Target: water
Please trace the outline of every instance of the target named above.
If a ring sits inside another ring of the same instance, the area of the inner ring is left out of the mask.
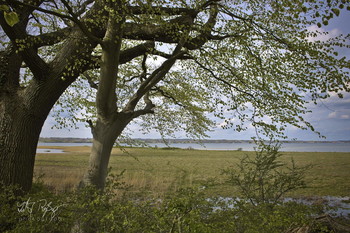
[[[91,143],[44,143],[40,142],[39,141],[38,146],[90,146],[93,144]]]
[[[289,202],[294,201],[292,202],[300,203],[306,205],[313,205],[318,203],[325,207],[324,208],[324,212],[333,216],[350,218],[350,202],[349,204],[350,197],[340,197],[328,196],[325,196],[321,197],[311,197],[306,199],[304,198],[285,198],[281,200],[284,202]],[[226,204],[228,208],[235,208],[235,205],[236,201],[240,201],[242,199],[238,198],[222,198],[218,201],[222,201]],[[220,209],[219,207],[216,209]]]
[[[37,152],[35,153],[64,153],[64,151],[60,149],[45,149],[37,148]]]
[[[350,142],[328,142],[302,143],[296,143],[284,143],[279,151],[302,152],[350,152]],[[245,142],[241,143],[206,143],[202,145],[194,143],[175,143],[168,145],[171,147],[175,147],[185,149],[215,150],[234,150],[253,151],[256,144]],[[39,143],[39,146],[91,146],[91,143]],[[157,148],[167,147],[164,143],[149,143],[148,146],[153,147],[159,147]]]
[[[307,199],[296,198],[298,199],[292,198],[285,198],[284,200],[285,202],[289,201],[293,201],[304,204],[309,205],[322,202],[321,203],[324,205],[330,207],[330,209],[325,209],[325,213],[337,216],[338,217],[345,217],[350,218],[350,202],[349,204],[350,197],[339,197],[329,196],[325,196],[320,198],[316,197],[312,197]]]

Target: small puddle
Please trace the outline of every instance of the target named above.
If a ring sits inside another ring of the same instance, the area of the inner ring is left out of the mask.
[[[350,197],[341,197],[327,196],[323,196],[321,197],[299,198],[285,198],[284,197],[283,202],[287,202],[294,201],[294,202],[303,204],[308,205],[320,204],[324,206],[324,212],[333,216],[340,217],[350,218]],[[233,201],[237,200],[237,201],[242,199],[239,198],[221,198],[221,201],[223,201],[227,203],[235,203],[231,201]],[[234,208],[234,204],[228,204],[228,208]],[[220,207],[217,208],[220,209]]]
[[[36,152],[37,154],[40,153],[46,153],[44,154],[49,153],[63,153],[65,152],[61,149],[47,149],[37,148]]]
[[[350,197],[342,197],[326,196],[322,196],[324,197],[320,197],[300,198],[285,198],[284,200],[285,202],[292,201],[299,203],[301,203],[307,205],[319,204],[323,205],[327,208],[328,207],[332,208],[330,209],[325,209],[325,213],[337,216],[338,217],[345,217],[349,218],[350,216]]]

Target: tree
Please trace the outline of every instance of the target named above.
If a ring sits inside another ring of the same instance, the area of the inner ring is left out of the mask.
[[[37,143],[42,126],[52,107],[69,85],[75,81],[80,74],[99,65],[92,53],[104,33],[104,1],[76,1],[72,3],[65,1],[50,1],[34,0],[32,1],[0,1],[1,9],[0,19],[2,43],[1,51],[0,106],[0,182],[7,184],[18,184],[24,191],[28,191],[31,187]],[[152,31],[145,26],[136,27],[132,22],[129,26],[129,36],[154,40],[163,36],[165,30],[159,27]],[[145,53],[154,44],[146,42],[121,51],[120,65],[125,63]],[[7,11],[14,12],[18,17],[19,21],[12,25],[5,18]],[[131,9],[136,15],[142,13],[142,9],[138,6]],[[170,9],[170,14],[180,11],[188,9]],[[99,21],[94,21],[97,17],[101,17]]]
[[[237,10],[237,6],[223,1],[193,2],[193,12],[183,13],[179,18],[171,19],[163,14],[152,20],[152,25],[163,25],[172,22],[177,32],[172,39],[163,41],[171,44],[167,52],[160,46],[123,67],[118,63],[120,47],[135,43],[135,39],[131,42],[125,34],[128,22],[147,24],[154,8],[145,7],[147,14],[136,17],[129,12],[126,3],[120,2],[108,4],[108,25],[101,47],[102,61],[97,85],[88,78],[93,87],[97,88],[96,97],[96,123],[89,122],[93,135],[93,144],[88,171],[84,177],[83,184],[92,184],[102,189],[106,178],[109,158],[114,143],[129,123],[139,117],[143,117],[143,126],[153,126],[162,133],[183,127],[190,136],[204,137],[210,120],[204,115],[221,107],[216,116],[226,118],[225,111],[233,111],[233,117],[238,117],[241,123],[235,126],[237,130],[245,130],[244,122],[249,121],[261,133],[270,137],[275,133],[283,138],[283,131],[288,124],[305,129],[313,127],[300,116],[308,111],[304,106],[307,101],[302,93],[311,93],[313,101],[326,97],[329,91],[349,90],[347,84],[349,80],[347,71],[349,64],[344,58],[340,59],[335,58],[333,48],[341,38],[336,38],[332,41],[312,43],[308,38],[315,32],[306,31],[306,27],[317,22],[306,15],[315,14],[316,19],[320,11],[312,12],[314,5],[310,2],[278,4],[269,2],[247,3]],[[147,60],[153,55],[164,57],[164,61],[157,67],[151,68]],[[179,7],[188,8],[191,3],[178,3]],[[228,128],[231,124],[230,119],[226,119]],[[178,22],[187,23],[178,26]],[[330,12],[325,8],[325,15]]]
[[[11,26],[6,23],[4,10],[1,11],[0,24],[5,33],[6,41],[10,41],[1,53],[2,67],[0,106],[0,160],[1,164],[0,180],[8,184],[18,183],[26,190],[30,189],[34,160],[35,150],[42,125],[52,107],[62,93],[80,76],[85,76],[86,82],[96,89],[96,121],[89,120],[94,139],[90,162],[90,167],[84,182],[103,188],[110,152],[114,142],[129,123],[140,117],[144,120],[140,123],[147,130],[152,126],[167,135],[178,129],[185,129],[190,136],[199,137],[205,136],[211,122],[204,114],[210,112],[227,121],[227,127],[232,126],[239,131],[246,128],[245,122],[249,122],[261,132],[269,135],[282,132],[287,125],[314,129],[300,116],[307,111],[304,105],[308,100],[304,98],[306,93],[312,96],[311,101],[327,97],[329,91],[349,91],[348,60],[334,56],[336,46],[344,46],[343,37],[333,38],[328,41],[312,42],[309,38],[319,33],[306,31],[308,26],[318,23],[318,18],[325,15],[329,16],[333,9],[343,8],[341,1],[315,2],[310,0],[274,2],[269,0],[263,1],[146,1],[137,0],[131,1],[83,0],[69,2],[65,0],[49,1],[1,1],[11,10],[19,15],[19,22]],[[86,92],[75,90],[72,95],[64,98],[81,98],[78,104],[73,105],[73,110],[82,103],[92,104],[86,96],[78,96]],[[162,63],[156,68],[148,61],[162,56]],[[30,69],[31,77],[24,76],[20,71],[23,66]],[[240,123],[234,123],[231,118],[238,118]],[[94,74],[99,71],[98,81]],[[72,103],[59,101],[63,105]]]

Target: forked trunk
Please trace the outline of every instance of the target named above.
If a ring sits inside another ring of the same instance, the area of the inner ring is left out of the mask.
[[[101,190],[103,190],[105,186],[106,179],[108,171],[108,166],[111,153],[114,144],[116,140],[120,135],[129,122],[130,122],[131,118],[122,113],[119,113],[117,118],[113,122],[109,123],[104,123],[100,120],[98,120],[95,127],[93,127],[93,143],[92,147],[89,161],[88,170],[85,175],[79,186],[83,187],[87,185],[91,185]]]

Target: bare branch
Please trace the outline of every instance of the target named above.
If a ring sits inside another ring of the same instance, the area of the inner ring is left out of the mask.
[[[73,28],[71,27],[65,27],[67,28],[60,29],[54,32],[46,33],[37,36],[33,36],[29,35],[26,40],[31,47],[38,48],[43,46],[47,46],[55,44],[60,42],[67,38],[68,34],[72,32]]]
[[[151,109],[155,107],[155,106],[152,102],[149,97],[149,92],[145,94],[144,97],[144,101],[146,104],[145,110],[146,109]]]
[[[199,48],[206,43],[211,35],[212,28],[215,26],[217,14],[218,14],[218,9],[216,5],[211,5],[211,10],[210,15],[208,20],[203,27],[203,31],[200,34],[200,35],[195,38],[192,39],[187,42],[184,47],[185,47],[190,50],[194,50]]]
[[[170,54],[165,53],[154,49],[155,50],[151,50],[150,53],[151,54],[160,56],[164,58],[171,58],[172,55]],[[191,59],[191,57],[185,54],[183,56],[178,58],[180,60],[184,60]]]
[[[184,108],[187,108],[187,106],[186,106],[181,103],[168,93],[163,90],[159,87],[156,86],[151,89],[154,90],[160,93],[162,96],[171,100],[177,105]]]
[[[87,79],[87,80],[91,88],[98,90],[96,89],[98,89],[98,85],[94,82],[91,76],[86,72],[82,75]]]
[[[243,93],[250,96],[254,99],[255,99],[255,97],[254,95],[239,88],[233,85],[227,81],[221,78],[215,74],[212,70],[208,68],[193,57],[193,61],[200,67],[211,74],[212,77],[228,86],[234,89],[239,92]]]
[[[81,6],[80,8],[76,13],[77,16],[81,16],[84,12],[85,13],[87,6],[95,1],[96,0],[86,0]]]
[[[171,15],[178,15],[185,14],[194,15],[198,14],[198,11],[194,9],[185,8],[169,7],[157,7],[153,6],[145,5],[145,7],[134,6],[130,6],[129,5],[128,10],[131,14],[137,14],[135,15],[144,14],[165,15],[163,14]]]

